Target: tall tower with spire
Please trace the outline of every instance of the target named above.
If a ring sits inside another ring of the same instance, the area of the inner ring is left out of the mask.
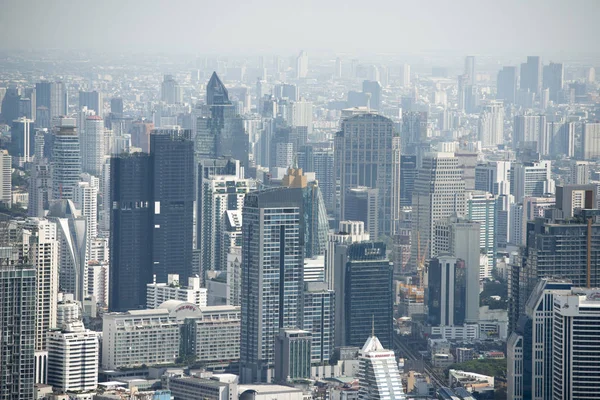
[[[374,318],[372,327],[373,333],[367,340],[360,352],[359,357],[359,391],[358,396],[359,400],[373,400],[386,399],[405,400],[405,395],[402,386],[400,374],[396,360],[394,351],[385,349],[374,334]]]

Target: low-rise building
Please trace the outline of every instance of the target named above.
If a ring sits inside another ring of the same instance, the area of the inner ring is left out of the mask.
[[[189,277],[187,287],[181,287],[178,274],[169,274],[167,283],[157,283],[156,280],[151,284],[147,284],[147,308],[157,308],[163,303],[169,300],[177,300],[192,303],[199,307],[207,307],[207,289],[200,287],[201,282],[198,276]]]

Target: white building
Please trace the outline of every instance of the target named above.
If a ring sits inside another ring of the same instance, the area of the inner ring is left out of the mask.
[[[147,307],[151,309],[157,308],[163,303],[168,300],[176,300],[188,302],[194,304],[199,307],[207,307],[207,289],[200,287],[200,279],[198,276],[188,277],[188,287],[181,287],[178,274],[168,274],[168,283],[157,283],[156,280],[151,284],[147,284]]]
[[[502,101],[491,101],[486,105],[485,105],[480,116],[479,125],[479,139],[482,143],[483,147],[496,147],[496,146],[504,143],[504,109]]]
[[[302,100],[293,102],[291,106],[292,109],[290,115],[290,125],[295,127],[302,126],[307,127],[308,134],[312,134],[313,122],[313,106],[312,102],[302,99]]]
[[[394,351],[384,349],[377,337],[373,335],[366,342],[359,355],[359,387],[358,400],[402,400],[406,399],[402,386],[401,378],[395,356]]]
[[[85,128],[81,135],[81,153],[82,171],[96,176],[100,176],[105,157],[105,149],[104,140],[105,130],[103,118],[93,115],[95,116],[88,116],[85,120]]]
[[[139,367],[143,365],[157,365],[174,363],[179,355],[180,337],[180,328],[176,318],[168,309],[133,310],[122,313],[107,313],[103,315],[102,352],[102,368],[107,369],[128,368]]]
[[[87,295],[93,296],[93,297],[97,303],[104,308],[108,308],[109,304],[109,265],[107,261],[98,262],[93,261],[88,264],[87,273]]]
[[[583,160],[594,160],[600,158],[600,123],[596,122],[594,123],[585,123],[583,126],[582,146],[583,148]]]
[[[348,244],[369,241],[370,236],[368,232],[365,232],[364,223],[363,221],[340,221],[338,232],[330,233],[328,235],[328,242],[325,257],[325,275],[329,290],[334,290],[334,267],[335,247],[340,244]]]
[[[12,203],[12,164],[11,166],[12,159],[7,150],[0,150],[0,202],[5,204],[6,206],[10,207]]]
[[[98,332],[85,329],[81,321],[72,321],[64,324],[61,330],[50,331],[48,335],[48,383],[60,392],[91,391],[97,389],[98,379],[99,347]]]
[[[73,200],[76,206],[81,212],[82,216],[86,218],[87,224],[87,234],[89,242],[97,236],[97,212],[98,214],[97,204],[99,181],[97,178],[88,174],[82,174],[82,181],[78,182],[74,189],[74,193]]]
[[[515,196],[515,201],[520,202],[526,197],[540,197],[549,194],[555,193],[555,184],[551,174],[551,160],[543,160],[524,163],[516,163],[512,165],[511,172],[511,194]]]
[[[600,292],[596,290],[579,291],[574,288],[572,294],[558,294],[554,296],[554,315],[552,331],[552,379],[552,398],[564,400],[571,399],[590,399],[598,396],[598,387],[600,387],[600,347],[597,340],[600,336]]]
[[[65,324],[73,321],[77,321],[81,320],[81,306],[79,302],[75,301],[73,294],[67,293],[58,293],[57,316],[57,321],[56,326],[61,327]]]

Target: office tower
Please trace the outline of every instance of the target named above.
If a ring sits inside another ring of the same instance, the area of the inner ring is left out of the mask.
[[[194,304],[198,307],[207,307],[207,289],[200,287],[200,278],[197,276],[190,277],[188,280],[188,286],[182,286],[178,274],[169,274],[166,282],[157,283],[155,278],[154,282],[147,285],[147,300],[146,304],[149,309],[156,309],[163,303],[169,300],[176,300]]]
[[[122,117],[124,113],[123,99],[121,98],[111,98],[110,105],[110,110],[111,114],[113,114],[118,117]]]
[[[104,107],[103,96],[101,92],[95,90],[93,91],[79,91],[79,109],[86,107],[89,109],[94,111],[96,116],[103,117],[104,115]]]
[[[342,130],[335,135],[335,149],[336,167],[339,171],[341,199],[340,216],[345,215],[346,195],[347,190],[354,187],[363,186],[379,190],[379,235],[391,235],[394,231],[399,216],[400,160],[400,139],[395,131],[393,121],[377,114],[370,113],[353,116],[342,121]]]
[[[403,400],[406,398],[403,391],[400,373],[398,369],[395,354],[393,350],[386,350],[373,331],[371,335],[367,339],[359,353],[359,369],[358,374],[359,386],[358,399],[363,400],[369,400],[390,399]]]
[[[471,221],[459,216],[454,215],[442,220],[435,222],[435,238],[430,247],[433,247],[433,256],[449,255],[455,258],[463,260],[465,264],[466,274],[466,304],[465,321],[468,323],[474,323],[478,321],[479,317],[479,287],[480,265],[480,242],[481,238],[479,222]]]
[[[5,207],[10,208],[12,204],[12,167],[11,163],[12,159],[7,150],[0,150],[0,203],[4,204]]]
[[[593,184],[589,184],[587,185],[561,185],[556,187],[556,210],[560,211],[562,218],[570,218],[574,216],[578,210],[585,209],[592,209],[596,208],[597,202],[597,186]]]
[[[429,258],[433,256],[433,245],[435,241],[435,222],[446,218],[456,213],[463,216],[466,210],[465,183],[462,177],[462,172],[458,165],[458,159],[451,153],[430,153],[425,156],[421,167],[418,172],[413,193],[412,204],[413,215],[412,220],[412,238],[420,242],[421,249],[428,248],[428,253],[420,255]],[[412,245],[413,261],[419,256],[417,252],[419,246]]]
[[[311,348],[312,340],[311,333],[307,331],[298,329],[288,329],[282,328],[276,338],[275,343],[275,372],[274,376],[275,382],[286,382],[290,380],[309,379],[311,371]]]
[[[52,180],[50,167],[46,162],[36,163],[32,167],[30,181],[28,211],[28,215],[32,217],[44,217],[44,210],[49,209],[49,203],[52,198],[51,194],[52,188]]]
[[[311,357],[311,363],[321,365],[328,363],[330,358],[333,354],[334,348],[335,316],[335,294],[333,290],[328,289],[328,282],[305,282],[302,324],[302,329],[312,333]]]
[[[511,166],[510,180],[511,178],[511,194],[515,196],[515,201],[520,202],[526,197],[541,197],[549,193],[554,193],[555,189],[554,185],[554,181],[551,176],[551,160],[544,160],[522,163],[513,163]]]
[[[155,124],[143,121],[137,121],[132,124],[131,133],[131,145],[134,147],[140,148],[142,152],[150,153],[150,136],[151,132],[154,128],[154,125]]]
[[[415,149],[416,146],[426,141],[428,136],[427,125],[427,112],[412,112],[403,110],[402,117],[402,133],[401,137],[403,154],[416,154]]]
[[[98,191],[98,179],[88,174],[82,174],[81,181],[75,186],[73,201],[75,205],[87,222],[87,234],[90,241],[96,238],[98,230],[97,227],[97,219],[98,209],[97,205]]]
[[[226,255],[223,242],[226,224],[226,211],[231,210],[242,211],[245,195],[250,191],[252,186],[249,179],[239,179],[233,175],[212,175],[207,179],[203,179],[201,193],[202,212],[198,217],[200,234],[197,238],[201,252],[202,278],[204,279],[204,273],[209,270],[226,270]]]
[[[497,81],[497,87],[496,100],[502,100],[504,104],[514,104],[516,99],[517,83],[517,68],[514,66],[505,66],[498,72]]]
[[[152,246],[153,250],[153,272],[159,281],[166,281],[168,273],[178,273],[183,280],[192,275],[193,204],[194,200],[194,163],[193,144],[190,130],[174,129],[158,129],[152,132],[151,139],[152,184],[153,218]]]
[[[478,161],[479,155],[478,151],[472,151],[457,149],[454,150],[454,155],[458,160],[458,166],[462,171],[462,178],[465,182],[465,190],[474,190],[475,186],[475,172]]]
[[[7,124],[12,124],[13,121],[21,117],[20,103],[21,99],[21,94],[20,90],[16,87],[10,87],[6,89],[6,92],[2,100],[1,107],[2,111],[0,115],[3,122]]]
[[[362,92],[370,94],[370,108],[373,110],[382,111],[382,89],[381,84],[377,81],[372,81],[364,80],[362,86]]]
[[[539,56],[527,56],[527,62],[521,64],[520,77],[520,89],[525,90],[529,90],[529,92],[538,96],[541,90],[542,76],[542,65],[541,60]]]
[[[511,161],[492,161],[484,164],[478,164],[475,169],[475,190],[484,191],[488,192],[494,195],[499,195],[508,194],[510,191],[510,181],[509,177],[511,166]]]
[[[400,180],[400,207],[412,206],[412,195],[417,174],[417,160],[415,155],[401,155]]]
[[[335,282],[339,282],[340,278],[335,276],[335,264],[336,246],[342,244],[347,244],[363,242],[369,240],[370,236],[365,230],[363,221],[340,221],[338,230],[335,232],[330,232],[328,235],[328,240],[325,258],[325,275],[329,290],[334,290]],[[340,307],[339,303],[336,307]]]
[[[308,54],[303,50],[302,50],[296,59],[296,79],[302,79],[307,77],[308,73]]]
[[[98,116],[89,116],[84,120],[85,127],[80,137],[81,157],[82,171],[96,176],[101,176],[102,168],[105,161],[105,132],[103,119]]]
[[[88,246],[89,244],[86,218],[82,217],[80,212],[71,200],[59,200],[52,202],[47,216],[50,221],[56,224],[58,244],[58,269],[59,277],[58,282],[61,289],[64,292],[73,294],[78,301],[83,301],[87,292],[85,288],[86,269]]]
[[[583,293],[574,291],[570,294],[556,294],[553,309],[554,316],[552,334],[552,399],[591,399],[597,396],[597,388],[600,383],[600,366],[597,361],[600,357],[600,350],[597,345],[600,332],[600,304],[597,291],[589,290]]]
[[[232,158],[240,160],[242,167],[248,167],[248,153],[249,139],[244,127],[244,120],[238,114],[229,98],[228,92],[216,73],[213,73],[207,85],[207,104],[210,110],[210,116],[197,119],[197,131],[195,141],[195,148],[196,162],[203,159]]]
[[[596,122],[592,123],[588,122],[583,123],[582,140],[581,138],[582,146],[582,160],[594,160],[600,158],[600,123]]]
[[[33,158],[35,150],[35,126],[33,120],[23,117],[16,120],[12,121],[11,136],[11,140],[9,150],[10,155],[15,158],[15,162],[21,165],[27,162],[31,162]]]
[[[306,135],[312,134],[313,130],[313,106],[312,102],[301,99],[302,100],[295,101],[291,103],[291,110],[288,121],[292,127],[306,127]],[[306,144],[306,138],[299,144],[302,145]]]
[[[138,368],[144,365],[173,364],[179,355],[180,345],[180,325],[169,308],[147,309],[103,314],[102,331],[102,362],[101,366],[103,369]]]
[[[502,102],[498,101],[491,101],[485,105],[481,113],[479,121],[479,139],[484,147],[495,147],[504,143],[504,107]]]
[[[168,104],[179,104],[183,103],[183,99],[181,87],[175,79],[173,75],[164,75],[163,81],[161,85],[161,101],[162,101]]]
[[[338,245],[336,249],[335,262],[335,285],[336,301],[335,346],[360,346],[360,342],[369,337],[374,325],[376,333],[380,336],[383,343],[390,348],[393,344],[392,332],[393,286],[393,268],[386,255],[386,247],[384,243],[378,242],[363,242],[350,244]]]
[[[553,343],[552,337],[554,314],[554,298],[560,294],[567,294],[571,292],[572,284],[564,281],[547,279],[542,279],[536,285],[526,304],[524,317],[520,319],[515,331],[511,333],[507,343],[507,390],[508,398],[519,400],[531,399],[536,400],[551,399],[553,375],[552,365]]]
[[[372,238],[379,238],[379,189],[373,189],[366,187],[355,187],[347,190],[344,194],[346,203],[344,215],[342,215],[342,220],[353,221],[363,221],[366,230]]]
[[[546,125],[546,136],[549,136],[551,144],[550,147],[550,156],[560,156],[564,155],[567,157],[575,157],[575,142],[576,136],[575,127],[575,123],[561,120],[561,121],[548,122]]]
[[[36,270],[31,266],[15,266],[6,264],[0,265],[0,327],[0,335],[3,339],[0,343],[0,388],[0,398],[14,400],[26,400],[34,398],[35,369],[34,348],[36,309]],[[13,249],[4,247],[0,250],[3,258],[9,257]]]
[[[100,261],[92,260],[88,263],[87,273],[88,271],[87,284],[88,295],[96,299],[96,304],[106,310],[109,308],[109,264],[107,260]]]
[[[497,197],[488,192],[478,191],[467,192],[467,205],[466,216],[470,221],[480,222],[480,246],[481,252],[487,254],[489,268],[492,269],[496,264],[496,250],[497,246],[496,241],[496,222],[497,216],[496,207]]]
[[[546,117],[543,115],[517,115],[514,120],[513,147],[515,150],[524,147],[527,143],[536,142],[538,151],[541,154],[549,154],[549,140],[545,140],[546,124]]]
[[[301,146],[297,154],[298,167],[305,172],[314,172],[323,196],[324,201],[327,209],[331,210],[335,209],[336,194],[335,191],[336,181],[335,183],[334,153],[333,149],[329,148],[323,149],[319,149],[314,145]]]
[[[564,82],[564,78],[563,63],[552,63],[552,62],[548,65],[543,67],[543,89],[549,89],[549,99],[555,103],[558,103],[559,93],[563,88]]]
[[[81,321],[68,321],[58,330],[50,331],[48,336],[48,384],[60,392],[83,392],[96,390],[98,381],[99,347],[98,333],[85,328]]]
[[[349,108],[357,108],[361,109],[363,108],[367,110],[370,108],[370,102],[371,94],[369,93],[353,91],[349,91],[347,95],[347,102],[346,106]]]
[[[146,284],[152,282],[152,248],[153,228],[151,218],[155,208],[152,202],[152,186],[150,178],[150,171],[152,167],[150,156],[144,153],[136,153],[112,158],[110,165],[110,204],[112,204],[110,220],[110,290],[109,299],[110,309],[116,311],[125,311],[139,308],[144,306],[146,302]]]
[[[300,100],[299,91],[297,85],[293,84],[282,83],[274,86],[273,93],[276,98],[281,99],[287,99],[294,102]]]
[[[55,82],[43,81],[36,84],[36,110],[42,107],[48,110],[48,115],[47,122],[51,121],[55,118],[68,113],[67,91],[64,82]],[[50,124],[46,125],[39,124],[40,128],[51,128]]]
[[[247,194],[244,202],[243,215],[243,230],[241,326],[242,326],[240,363],[241,376],[242,382],[267,382],[271,380],[274,361],[274,341],[281,328],[292,328],[301,326],[301,303],[303,288],[303,249],[304,245],[303,192],[301,188],[287,188],[281,187]]]
[[[325,206],[318,182],[313,181],[308,182],[307,177],[303,175],[302,170],[293,168],[289,168],[281,183],[283,187],[302,189],[303,197],[303,206],[304,214],[303,218],[304,230],[304,243],[305,245],[303,255],[306,258],[313,258],[317,256],[324,255],[325,251],[329,226],[327,214]]]
[[[52,178],[52,194],[53,200],[66,199],[72,199],[74,188],[79,181],[81,172],[80,143],[74,126],[60,126],[56,132],[52,148],[52,162],[51,166]]]
[[[401,68],[400,71],[401,82],[400,83],[401,86],[407,87],[411,85],[411,81],[410,77],[411,77],[410,69],[410,65],[405,63]]]
[[[464,75],[466,75],[468,80],[468,84],[471,85],[475,85],[476,81],[475,68],[475,57],[473,56],[466,56],[465,59]]]
[[[585,161],[576,161],[571,167],[571,172],[570,183],[576,185],[586,185],[590,183],[590,164]]]
[[[428,282],[426,291],[426,295],[428,307],[428,324],[432,326],[461,326],[465,323],[466,307],[467,274],[464,261],[459,259],[448,256],[440,256],[430,260],[428,270]]]

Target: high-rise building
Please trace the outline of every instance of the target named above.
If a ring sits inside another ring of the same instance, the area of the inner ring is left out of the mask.
[[[34,398],[35,368],[34,347],[36,311],[36,272],[33,266],[16,266],[5,264],[0,266],[0,329],[0,336],[5,339],[0,342],[0,394],[0,398],[14,400],[25,400]],[[3,259],[11,258],[12,248],[3,246],[0,250]]]
[[[471,191],[467,193],[467,203],[466,216],[470,221],[480,222],[480,246],[481,252],[486,254],[488,259],[488,266],[490,269],[496,266],[496,251],[497,247],[496,238],[496,224],[497,214],[496,209],[497,197],[488,192],[478,191]]]
[[[537,96],[541,93],[542,75],[542,65],[541,60],[539,56],[527,56],[527,62],[521,64],[520,79],[520,89],[525,90],[529,90],[529,92]]]
[[[587,122],[583,124],[583,132],[581,141],[582,143],[582,156],[583,160],[595,160],[600,158],[600,123],[596,122],[593,123]]]
[[[371,336],[367,338],[359,354],[359,370],[358,374],[359,384],[358,400],[371,400],[390,399],[403,400],[406,398],[403,391],[401,378],[396,359],[395,354],[393,350],[386,350],[373,331]]]
[[[110,204],[112,204],[110,220],[110,286],[109,301],[110,309],[116,311],[125,311],[139,308],[144,306],[146,302],[146,285],[152,281],[152,246],[153,229],[151,217],[154,211],[154,204],[152,204],[152,187],[150,179],[151,164],[150,155],[143,153],[137,153],[112,158],[110,166]]]
[[[507,344],[507,392],[509,399],[522,400],[528,399],[537,400],[552,399],[553,370],[552,365],[553,343],[552,337],[554,313],[554,299],[559,294],[567,294],[571,292],[572,284],[565,281],[542,279],[536,285],[525,306],[525,315],[520,319],[515,331],[510,334]]]
[[[425,156],[422,165],[418,172],[413,193],[412,204],[413,215],[412,220],[412,239],[420,240],[422,249],[428,248],[428,254],[422,255],[428,258],[432,257],[435,238],[435,222],[442,220],[454,214],[464,215],[466,210],[465,183],[462,177],[462,171],[458,166],[458,160],[453,153],[430,153]],[[413,260],[417,259],[418,246],[413,246]]]
[[[51,166],[52,178],[52,194],[53,200],[68,199],[72,199],[74,189],[79,181],[81,172],[80,143],[75,126],[65,126],[59,126],[54,136],[54,140],[52,146],[52,162]]]
[[[35,153],[35,139],[36,135],[35,130],[35,125],[33,120],[22,117],[12,122],[11,135],[11,140],[9,150],[10,155],[15,158],[15,163],[19,165],[29,162],[31,162]]]
[[[501,195],[510,193],[510,180],[509,176],[511,167],[511,161],[492,161],[484,164],[478,164],[475,169],[475,190],[488,192],[494,195]]]
[[[7,124],[12,124],[13,121],[21,117],[20,103],[21,101],[21,93],[20,88],[14,87],[7,88],[2,100],[0,110],[1,108],[0,120]]]
[[[415,155],[401,155],[400,180],[400,207],[412,206],[412,195],[417,174],[417,159]]]
[[[308,73],[308,61],[309,63],[308,54],[303,50],[302,50],[296,59],[296,78],[298,79],[302,79],[307,77]]]
[[[428,270],[428,281],[426,294],[428,309],[428,324],[432,326],[460,326],[464,324],[466,312],[467,273],[464,261],[450,256],[440,256],[430,260]]]
[[[504,110],[503,103],[499,101],[491,101],[486,105],[485,105],[480,116],[479,123],[479,139],[484,147],[495,147],[504,143]]]
[[[475,57],[473,56],[466,56],[465,58],[465,62],[464,75],[466,75],[468,80],[469,85],[475,85],[476,81],[475,66]]]
[[[28,211],[28,215],[32,217],[44,217],[44,210],[49,209],[49,203],[52,198],[51,194],[52,188],[52,180],[50,166],[44,161],[39,163],[37,162],[32,166],[30,180],[29,196]]]
[[[4,204],[5,206],[10,208],[12,204],[12,158],[9,154],[7,150],[0,150],[0,203]]]
[[[543,67],[543,89],[549,89],[549,99],[555,103],[557,103],[559,98],[559,92],[563,89],[564,81],[564,72],[562,63],[552,63],[552,62],[548,65]]]
[[[88,174],[82,174],[82,179],[75,188],[73,200],[77,208],[81,211],[81,215],[87,220],[87,234],[90,241],[96,238],[98,230],[97,227],[97,216],[98,212],[97,201],[99,188],[98,187],[99,184],[98,179]]]
[[[48,123],[46,124],[37,124],[42,128],[51,128],[50,123],[53,119],[68,113],[68,106],[66,85],[62,82],[55,82],[43,81],[36,84],[36,109],[44,108],[47,110],[48,114],[47,118],[41,118]]]
[[[105,163],[105,132],[103,119],[98,116],[90,116],[85,119],[85,128],[83,133],[80,137],[81,157],[82,171],[97,176],[101,176],[103,164]]]
[[[194,182],[194,164],[193,143],[191,139],[191,131],[179,129],[157,129],[151,133],[151,153],[152,171],[151,175],[152,193],[152,234],[153,272],[159,281],[166,281],[168,273],[179,274],[182,279],[187,279],[192,273],[193,222]]]
[[[571,172],[570,183],[576,185],[586,185],[590,183],[590,164],[586,161],[576,161],[571,167]]]
[[[425,112],[418,112],[404,111],[403,109],[402,118],[402,136],[401,134],[402,150],[402,154],[416,154],[416,147],[427,140],[428,135],[427,122],[428,114]]]
[[[303,314],[302,319],[302,329],[311,332],[312,336],[311,355],[311,364],[323,365],[328,362],[333,354],[334,346],[335,318],[335,295],[333,290],[329,290],[326,282],[306,282],[304,292]]]
[[[195,141],[195,150],[196,162],[205,159],[232,158],[240,161],[243,167],[248,167],[248,157],[249,139],[244,126],[244,120],[237,113],[235,107],[229,99],[228,91],[217,75],[213,73],[207,85],[207,91],[206,100],[211,114],[207,117],[199,118],[197,122],[197,131]]]
[[[94,90],[95,91],[79,91],[79,109],[86,107],[89,109],[94,111],[96,116],[103,117],[104,115],[104,104],[102,92]]]
[[[318,149],[313,145],[306,145],[299,148],[297,155],[298,165],[304,172],[314,172],[319,185],[321,189],[327,210],[335,210],[336,195],[335,191],[336,181],[335,183],[334,153],[333,149],[328,148],[324,149]]]
[[[520,202],[526,197],[541,197],[549,193],[554,193],[555,189],[555,184],[551,174],[551,160],[543,160],[537,161],[521,163],[512,163],[510,175],[511,185],[511,194],[515,196],[515,201]]]
[[[339,245],[335,249],[335,285],[336,301],[335,346],[360,346],[360,342],[368,338],[374,325],[376,333],[381,337],[384,344],[389,347],[393,346],[392,329],[393,289],[392,285],[393,268],[386,255],[386,244],[379,242],[365,242]]]
[[[597,388],[600,383],[600,365],[597,361],[600,357],[600,350],[597,345],[600,332],[600,303],[597,290],[578,291],[574,290],[569,294],[559,294],[555,295],[553,307],[552,352],[552,399],[590,399],[597,396]]]
[[[405,63],[401,68],[401,86],[407,87],[411,85],[411,81],[410,77],[411,77],[410,69],[410,65]]]
[[[550,142],[549,138],[546,137],[546,117],[543,115],[516,115],[514,121],[513,143],[512,144],[514,149],[524,148],[526,144],[535,142],[537,150],[542,155],[549,154]]]
[[[373,110],[382,111],[382,89],[381,84],[377,81],[370,81],[367,80],[363,81],[362,92],[370,94],[370,108]]]
[[[578,210],[585,209],[594,209],[597,205],[597,186],[593,184],[589,184],[587,185],[561,185],[556,187],[556,210],[560,212],[562,218],[572,218]]]
[[[247,179],[239,179],[233,175],[213,175],[206,179],[202,180],[202,188],[201,201],[202,212],[199,218],[200,234],[197,238],[202,258],[201,265],[205,270],[202,274],[207,270],[226,270],[226,255],[223,243],[226,225],[226,211],[231,210],[242,211],[245,195],[252,189],[251,181]]]
[[[274,351],[274,341],[281,328],[297,328],[301,326],[302,293],[304,289],[303,278],[304,217],[303,202],[303,192],[301,188],[282,187],[246,194],[243,211],[242,298],[242,325],[240,363],[242,382],[270,381],[275,360]]]
[[[517,67],[513,66],[505,66],[498,72],[497,81],[497,90],[496,99],[501,100],[506,104],[514,104],[516,99],[517,81]]]
[[[312,337],[309,331],[291,328],[289,329],[282,328],[276,338],[275,343],[275,374],[274,376],[275,382],[285,382],[289,379],[290,380],[309,379],[311,370],[311,351]]]
[[[163,81],[161,85],[161,101],[162,101],[168,104],[179,104],[183,103],[183,94],[181,88],[179,84],[175,79],[173,75],[164,75]]]
[[[124,111],[123,100],[122,98],[111,98],[110,105],[110,112],[116,116],[119,117],[123,116]]]
[[[328,241],[325,258],[325,276],[329,290],[334,290],[335,286],[335,282],[339,282],[340,278],[336,278],[335,273],[335,263],[336,245],[345,244],[357,243],[370,240],[369,232],[365,232],[364,221],[340,221],[338,231],[328,234]],[[339,308],[342,304],[338,304],[335,308]]]
[[[400,201],[400,138],[395,130],[393,121],[377,114],[369,113],[356,115],[342,121],[342,129],[337,134],[335,140],[335,149],[336,167],[339,172],[340,182],[341,203],[339,217],[345,215],[346,200],[345,195],[348,189],[363,186],[379,190],[379,235],[390,235],[394,232],[399,217]]]
[[[94,391],[97,387],[98,381],[99,347],[98,333],[85,328],[81,321],[71,321],[64,324],[60,329],[48,333],[48,384],[52,385],[55,390],[62,392],[79,392]]]

